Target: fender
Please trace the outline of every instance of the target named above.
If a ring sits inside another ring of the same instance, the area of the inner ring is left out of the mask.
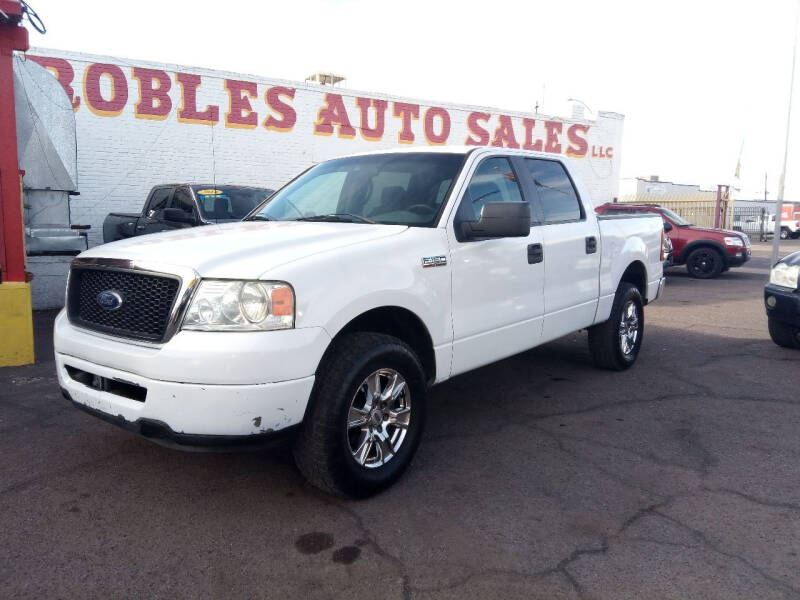
[[[604,256],[613,256],[608,265],[601,264],[600,283],[600,295],[595,316],[594,323],[600,323],[605,321],[609,318],[615,294],[623,275],[630,265],[638,262],[643,266],[645,277],[645,292],[651,276],[649,269],[648,249],[643,239],[637,237],[627,238],[618,247],[604,249]],[[608,241],[614,240],[610,234]]]

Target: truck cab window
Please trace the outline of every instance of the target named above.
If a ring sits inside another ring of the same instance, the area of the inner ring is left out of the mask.
[[[525,159],[525,164],[534,184],[542,211],[544,223],[549,224],[581,220],[584,216],[582,208],[576,192],[571,181],[564,168],[559,162],[541,159]]]
[[[152,193],[147,211],[146,212],[147,216],[152,217],[159,217],[161,212],[165,209],[172,192],[172,188],[158,188],[152,192]]]
[[[485,204],[495,202],[523,202],[519,184],[508,159],[503,157],[493,157],[482,162],[473,175],[462,202],[461,217],[467,220],[477,221]]]
[[[180,210],[186,213],[192,214],[194,211],[194,202],[190,193],[186,188],[177,188],[175,191],[172,202],[172,207]]]

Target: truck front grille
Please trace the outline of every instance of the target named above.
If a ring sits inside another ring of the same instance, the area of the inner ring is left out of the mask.
[[[172,311],[181,283],[178,277],[166,274],[147,274],[128,270],[85,267],[72,267],[67,296],[67,309],[69,320],[77,326],[118,336],[157,342],[164,340]]]

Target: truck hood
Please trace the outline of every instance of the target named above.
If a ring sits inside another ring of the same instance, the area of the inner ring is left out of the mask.
[[[203,277],[238,278],[258,278],[271,269],[309,256],[334,250],[342,247],[396,235],[406,230],[407,226],[391,225],[285,221],[277,222],[260,222],[248,221],[191,228],[130,238],[95,247],[81,254],[80,257],[96,257],[135,260],[158,265],[174,265],[192,268]]]

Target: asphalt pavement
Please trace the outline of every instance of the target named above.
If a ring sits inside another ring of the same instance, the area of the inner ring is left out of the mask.
[[[413,465],[396,486],[375,498],[354,503],[332,498],[305,484],[286,449],[237,455],[183,453],[155,445],[76,410],[62,399],[55,378],[50,343],[52,312],[36,314],[38,364],[0,370],[0,598],[526,598],[700,598],[741,599],[800,598],[800,352],[779,348],[769,340],[761,297],[769,262],[769,245],[756,244],[752,261],[709,282],[689,278],[683,268],[670,271],[664,298],[646,309],[646,334],[637,366],[624,373],[603,372],[591,366],[584,331],[446,382],[430,391],[427,431]],[[782,242],[782,254],[800,247],[800,241]]]

